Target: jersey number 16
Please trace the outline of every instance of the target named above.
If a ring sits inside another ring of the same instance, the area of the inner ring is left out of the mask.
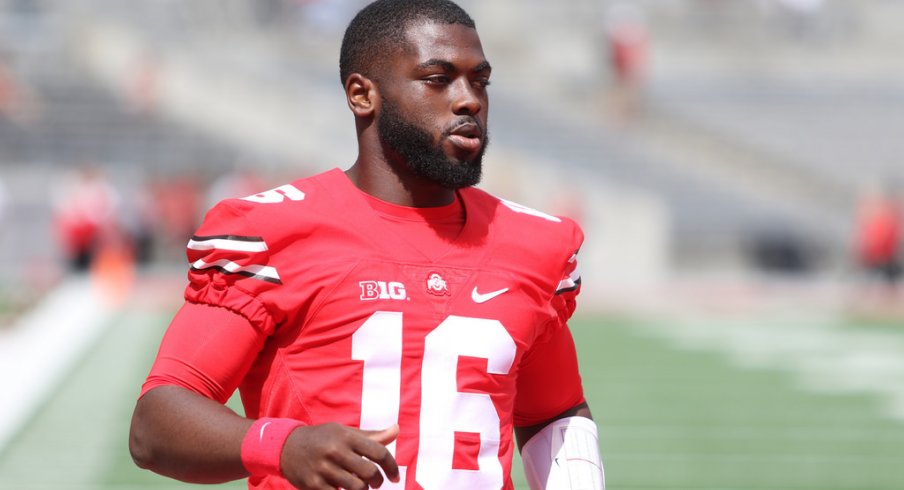
[[[459,488],[501,488],[504,480],[502,463],[499,459],[500,423],[496,409],[488,393],[459,392],[457,388],[457,370],[459,356],[487,359],[487,374],[509,374],[516,352],[516,343],[498,320],[455,316],[448,317],[426,336],[421,372],[421,402],[419,422],[420,443],[418,452],[416,482],[425,489]],[[375,312],[354,333],[352,341],[352,358],[364,362],[360,428],[366,430],[381,430],[398,422],[401,387],[401,374],[403,318],[401,312]],[[452,468],[455,445],[455,432],[479,433],[478,471]],[[401,483],[393,484],[387,480],[381,488],[405,488],[406,467],[400,467]],[[395,442],[388,449],[395,455]]]

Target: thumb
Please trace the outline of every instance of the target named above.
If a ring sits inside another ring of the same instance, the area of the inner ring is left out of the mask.
[[[399,428],[398,424],[392,424],[394,425],[378,431],[364,431],[367,437],[383,445],[388,445],[396,439],[399,433]]]

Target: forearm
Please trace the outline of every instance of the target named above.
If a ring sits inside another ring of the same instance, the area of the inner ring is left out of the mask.
[[[174,386],[161,386],[150,391],[140,398],[133,415],[129,441],[130,452],[137,466],[183,481],[197,483],[217,483],[246,477],[247,473],[241,461],[241,442],[253,421],[244,418],[217,402],[183,388]]]
[[[605,476],[599,449],[597,428],[590,416],[589,406],[583,403],[541,424],[527,428],[521,428],[517,435],[519,442],[525,473],[529,486],[533,490],[561,490],[570,489],[605,490]]]

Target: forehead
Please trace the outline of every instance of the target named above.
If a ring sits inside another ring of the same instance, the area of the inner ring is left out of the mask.
[[[399,54],[397,61],[403,63],[421,63],[431,60],[439,60],[451,62],[459,68],[464,69],[475,66],[486,61],[480,40],[476,30],[459,24],[443,24],[426,21],[424,22],[414,22],[406,28],[406,46]]]

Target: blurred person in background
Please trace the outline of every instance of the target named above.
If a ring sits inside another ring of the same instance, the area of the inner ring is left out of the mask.
[[[447,0],[378,0],[360,11],[346,29],[340,56],[340,76],[356,127],[359,156],[347,171],[337,169],[213,207],[187,246],[191,265],[184,305],[172,320],[134,410],[129,446],[137,465],[180,480],[205,484],[249,477],[249,488],[362,489],[374,487],[416,489],[510,489],[513,451],[520,449],[531,489],[605,488],[596,427],[584,397],[573,340],[567,324],[581,286],[576,257],[584,236],[577,223],[498,199],[477,189],[487,142],[488,87],[491,69],[471,17]],[[238,387],[247,419],[223,406]]]
[[[147,117],[157,112],[160,101],[160,84],[162,64],[157,55],[149,52],[136,57],[125,81],[125,86],[123,92],[125,96],[125,105],[127,109],[139,115]]]
[[[121,208],[120,215],[123,230],[130,242],[136,265],[148,265],[156,259],[156,249],[159,233],[163,226],[160,220],[160,213],[150,183],[145,182],[141,185],[126,191],[129,197]]]
[[[189,240],[199,223],[204,194],[203,189],[199,182],[199,177],[191,172],[182,172],[172,175],[158,176],[150,187],[153,209],[157,217],[152,221],[155,225],[155,256],[165,261],[182,260],[184,255],[176,252]]]
[[[81,167],[68,177],[54,193],[54,222],[56,233],[68,264],[72,270],[81,271],[88,270],[107,239],[117,232],[118,222],[118,209],[122,199],[116,190],[107,180],[101,168],[94,165],[87,165]]]
[[[902,232],[903,220],[901,201],[895,193],[878,184],[872,184],[865,188],[858,204],[855,233],[857,260],[868,276],[870,282],[867,286],[870,291],[875,290],[874,284],[879,281],[879,301],[892,300],[902,273],[901,255],[902,251]]]
[[[642,97],[647,75],[650,37],[645,14],[638,4],[631,2],[615,2],[608,7],[605,14],[605,31],[609,64],[613,78],[613,86],[610,99],[611,109],[618,119],[625,120],[636,116],[642,109],[643,102]]]
[[[55,230],[70,270],[77,272],[89,272],[93,287],[108,301],[118,303],[126,299],[134,277],[134,241],[123,225],[123,199],[106,177],[102,169],[95,165],[85,165],[77,170],[54,194],[54,220]]]
[[[28,88],[8,67],[4,59],[0,57],[0,117],[4,117],[20,125],[26,125],[34,121],[39,114],[39,104],[37,98]]]

